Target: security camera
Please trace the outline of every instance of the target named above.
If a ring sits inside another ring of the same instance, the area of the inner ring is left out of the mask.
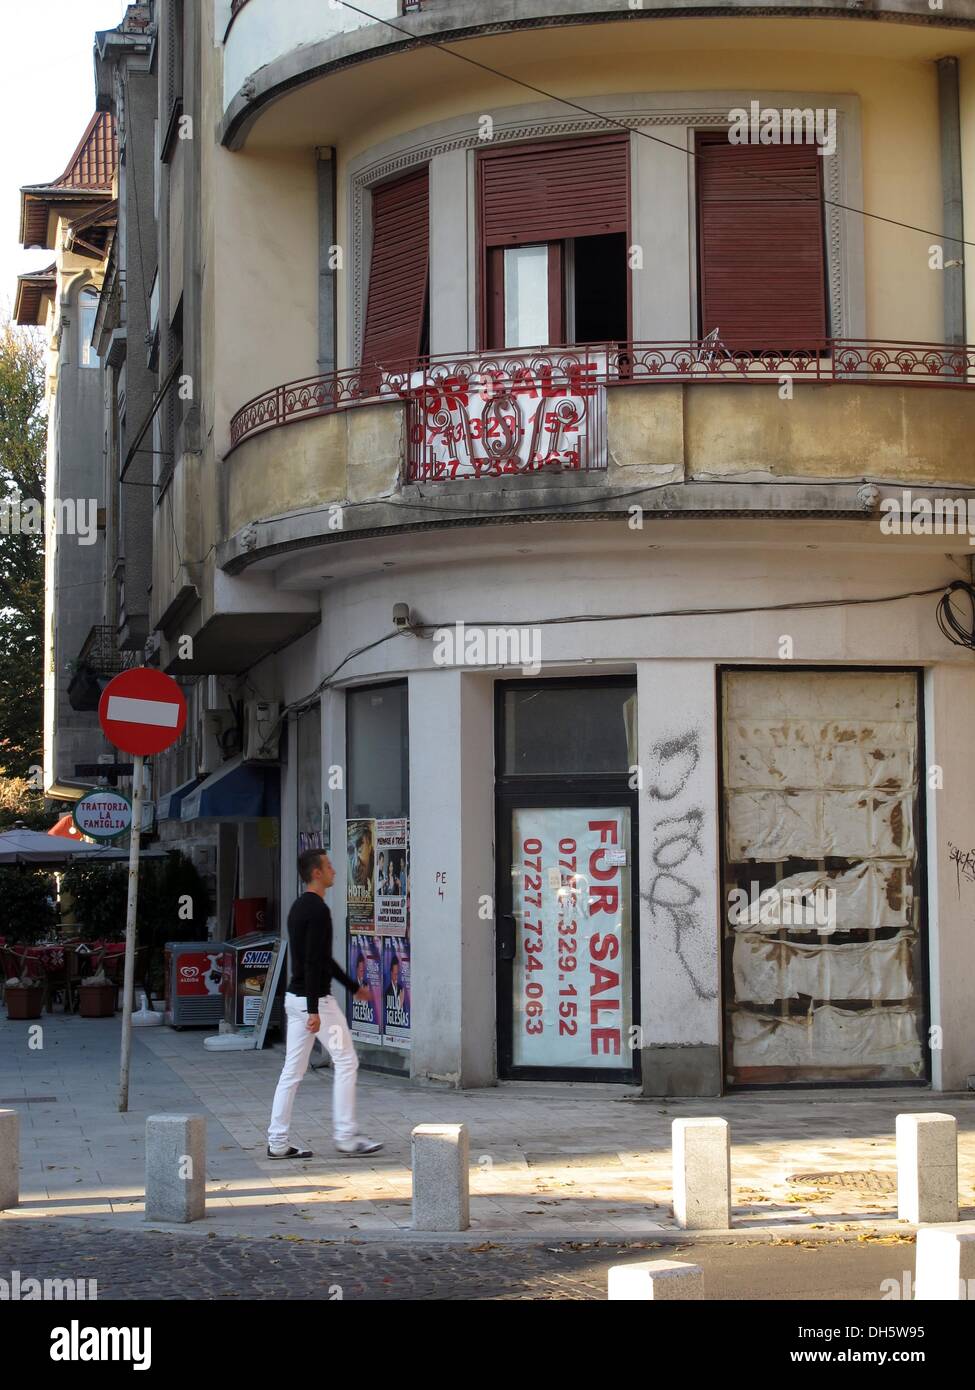
[[[393,622],[396,627],[401,628],[409,628],[411,625],[411,614],[409,605],[404,603],[395,603],[393,609]]]

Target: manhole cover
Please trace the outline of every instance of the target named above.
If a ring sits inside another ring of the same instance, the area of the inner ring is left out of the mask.
[[[611,1166],[622,1167],[619,1153],[555,1153],[528,1153],[524,1155],[526,1163],[532,1167],[561,1167],[582,1168]]]
[[[892,1193],[897,1191],[896,1177],[892,1174],[874,1171],[835,1171],[835,1172],[795,1174],[788,1177],[789,1183],[827,1188],[835,1188],[872,1193]]]

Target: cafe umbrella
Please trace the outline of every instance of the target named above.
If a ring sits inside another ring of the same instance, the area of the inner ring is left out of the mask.
[[[20,864],[63,865],[80,861],[87,863],[109,863],[123,861],[129,858],[129,849],[112,846],[98,846],[82,840],[78,841],[17,827],[0,834],[0,865]],[[164,858],[166,851],[160,848],[142,849],[139,860]]]

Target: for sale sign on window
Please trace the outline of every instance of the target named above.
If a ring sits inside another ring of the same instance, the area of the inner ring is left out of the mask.
[[[550,1068],[628,1069],[633,1062],[628,1049],[631,1017],[630,880],[630,828],[628,807],[524,808],[513,811],[512,872],[516,942],[513,983],[514,1065]]]

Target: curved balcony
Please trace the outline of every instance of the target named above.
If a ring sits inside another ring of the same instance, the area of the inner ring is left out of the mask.
[[[411,50],[431,42],[452,42],[507,33],[584,24],[630,23],[665,18],[760,16],[907,21],[914,25],[944,25],[975,26],[975,0],[943,0],[943,7],[933,9],[923,0],[874,0],[869,5],[852,0],[739,0],[715,0],[703,7],[700,0],[650,0],[635,9],[628,0],[370,0],[357,8],[333,7],[323,0],[230,0],[224,11],[229,20],[224,35],[224,143],[236,146],[261,108],[299,86],[361,62]]]
[[[376,532],[430,521],[396,502],[437,492],[445,506],[517,514],[542,511],[557,492],[599,510],[627,508],[616,496],[624,488],[650,486],[674,489],[670,512],[694,513],[702,495],[682,487],[689,482],[725,485],[728,502],[711,499],[708,509],[735,512],[758,504],[732,482],[754,481],[768,510],[831,509],[830,490],[847,484],[849,506],[866,477],[896,484],[975,486],[975,346],[829,340],[789,352],[736,352],[711,339],[679,344],[633,343],[437,358],[388,370],[378,367],[314,377],[268,390],[245,404],[230,421],[231,447],[225,461],[229,528],[224,562],[239,569],[261,550],[260,527],[300,512],[314,533],[319,512],[349,501],[357,503],[347,528]],[[807,499],[792,487],[790,502],[773,497],[775,483],[784,478],[809,482]]]

